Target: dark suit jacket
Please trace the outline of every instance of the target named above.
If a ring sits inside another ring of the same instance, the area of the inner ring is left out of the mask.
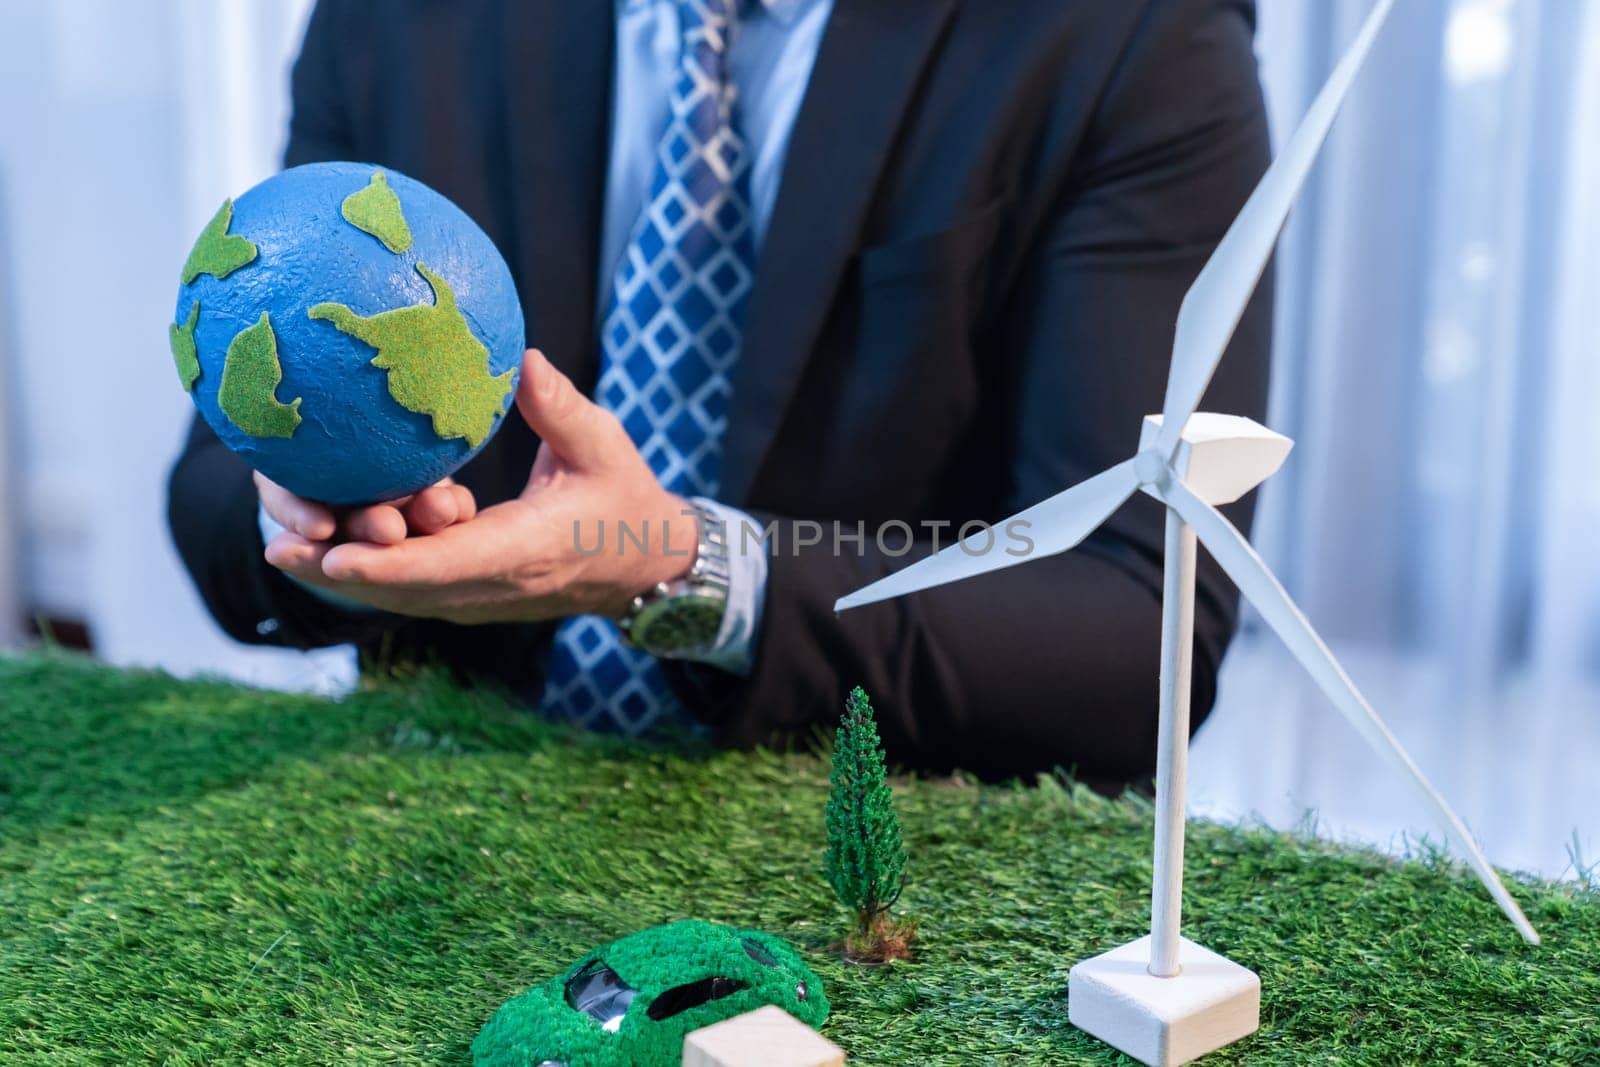
[[[1178,302],[1263,170],[1269,150],[1252,46],[1253,5],[1242,0],[837,0],[797,121],[748,316],[725,451],[722,499],[761,518],[927,522],[999,519],[1133,454],[1143,414],[1160,408]],[[863,554],[783,545],[773,559],[754,673],[744,680],[696,666],[675,671],[692,704],[733,745],[806,734],[835,720],[849,686],[872,693],[892,761],[1005,775],[1064,765],[1094,779],[1136,779],[1153,766],[1162,531],[1160,508],[1140,497],[1075,551],[835,618],[834,598],[915,559],[884,555],[869,537]],[[525,305],[529,339],[585,388],[597,377],[595,280],[608,140],[613,14],[610,0],[415,0],[382,4],[321,0],[295,67],[288,165],[345,158],[391,166],[440,190],[481,224],[509,260]],[[198,420],[171,476],[170,519],[179,549],[214,616],[235,638],[305,647],[356,640],[371,657],[426,656],[536,695],[550,625],[472,627],[347,614],[315,600],[263,562],[250,472]],[[1265,285],[1246,313],[1207,397],[1207,409],[1263,416],[1271,304]],[[1208,560],[1200,569],[1194,719],[1203,719],[1236,617],[1233,591]],[[517,493],[537,443],[515,417],[459,477],[488,505]]]

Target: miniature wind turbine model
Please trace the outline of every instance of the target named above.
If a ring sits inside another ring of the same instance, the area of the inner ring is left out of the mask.
[[[1197,537],[1337,708],[1372,746],[1415,787],[1509,919],[1530,943],[1539,937],[1458,817],[1412,761],[1244,536],[1215,507],[1241,497],[1276,471],[1292,446],[1291,440],[1243,417],[1194,412],[1272,252],[1279,232],[1345,95],[1394,1],[1379,0],[1350,48],[1189,289],[1180,307],[1163,411],[1145,419],[1136,456],[1017,514],[1010,521],[1026,520],[1040,556],[1065,552],[1079,543],[1139,490],[1167,505],[1151,934],[1074,966],[1069,979],[1069,1017],[1074,1024],[1147,1064],[1180,1064],[1253,1032],[1259,1021],[1259,982],[1255,974],[1179,936]],[[983,532],[838,600],[838,612],[1026,562],[1006,552],[992,552],[992,537]]]

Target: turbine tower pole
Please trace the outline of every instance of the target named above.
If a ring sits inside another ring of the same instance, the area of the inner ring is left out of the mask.
[[[1168,507],[1166,516],[1155,811],[1154,866],[1149,973],[1166,979],[1180,974],[1179,950],[1183,872],[1187,757],[1189,738],[1196,558],[1196,535],[1175,511]]]

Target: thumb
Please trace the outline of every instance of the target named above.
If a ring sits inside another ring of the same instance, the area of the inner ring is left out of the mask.
[[[563,460],[580,469],[594,469],[605,466],[621,444],[626,444],[626,436],[615,417],[588,399],[536,349],[526,351],[516,398],[518,409],[530,429]]]

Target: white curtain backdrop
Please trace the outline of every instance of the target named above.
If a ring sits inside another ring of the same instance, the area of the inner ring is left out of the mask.
[[[1600,697],[1600,559],[1591,534],[1600,515],[1600,423],[1600,329],[1600,4],[1552,0],[1407,0],[1398,4],[1279,248],[1279,320],[1271,423],[1299,442],[1285,470],[1266,487],[1256,541],[1363,688],[1501,862],[1557,874],[1600,842]],[[1310,811],[1323,830],[1389,842],[1400,828],[1433,829],[1267,635],[1249,633],[1228,662],[1221,708],[1196,745],[1195,810],[1230,815],[1256,813],[1281,826]],[[1288,133],[1369,7],[1368,0],[1262,0],[1258,42],[1277,140]]]
[[[0,11],[0,240],[9,285],[0,306],[15,312],[10,362],[16,439],[23,597],[39,612],[88,619],[98,653],[112,662],[158,664],[180,673],[217,672],[256,683],[335,688],[350,677],[348,653],[312,656],[235,646],[214,627],[181,571],[165,528],[164,478],[192,408],[174,382],[163,333],[177,294],[176,266],[216,205],[276,170],[286,128],[288,68],[309,8],[308,0],[151,0],[17,0]]]
[[[1272,424],[1299,441],[1286,469],[1266,487],[1256,539],[1377,706],[1502,862],[1558,874],[1574,838],[1580,855],[1600,859],[1600,700],[1600,554],[1592,548],[1600,510],[1597,336],[1600,265],[1600,2],[1580,0],[1402,0],[1336,130],[1281,246],[1279,327]],[[216,632],[182,575],[164,528],[162,481],[190,407],[173,381],[163,336],[183,252],[216,206],[276,168],[286,125],[288,72],[309,0],[13,0],[0,15],[0,309],[0,353],[10,388],[24,597],[42,609],[87,617],[105,658],[287,686],[337,688],[351,678],[348,655],[307,657],[235,646]],[[1311,808],[1323,830],[1389,844],[1429,823],[1270,640],[1248,633],[1225,668],[1222,704],[1194,747],[1194,810],[1294,825]],[[1258,46],[1277,139],[1291,129],[1368,8],[1369,0],[1261,0]]]

